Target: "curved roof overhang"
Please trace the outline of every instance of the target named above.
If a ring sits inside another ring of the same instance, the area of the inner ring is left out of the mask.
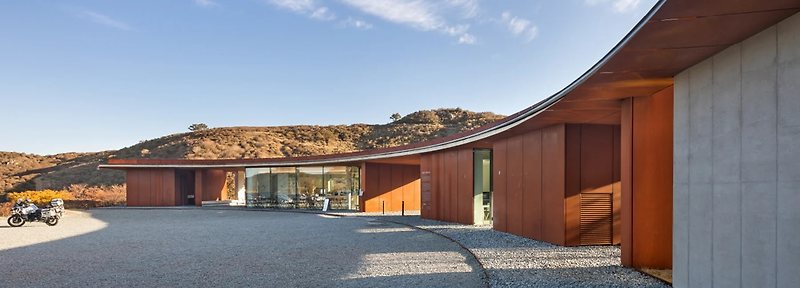
[[[620,120],[620,100],[632,97],[648,96],[671,86],[673,76],[726,48],[800,11],[800,0],[738,0],[662,0],[657,3],[624,38],[599,61],[577,79],[555,94],[523,110],[498,121],[471,130],[445,137],[408,145],[348,153],[314,156],[257,159],[184,160],[152,159],[110,159],[109,164],[98,167],[114,169],[139,168],[225,168],[321,165],[359,163],[367,161],[408,164],[418,163],[421,154],[453,148],[561,123],[582,123],[617,124]]]

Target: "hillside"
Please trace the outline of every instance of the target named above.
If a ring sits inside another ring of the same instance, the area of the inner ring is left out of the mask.
[[[124,174],[118,171],[96,170],[97,165],[110,158],[201,159],[265,158],[330,154],[404,145],[445,136],[475,128],[502,118],[503,116],[486,112],[478,113],[455,108],[417,111],[388,124],[376,125],[364,124],[321,126],[223,127],[170,135],[140,143],[120,150],[91,153],[68,153],[46,156],[9,152],[0,152],[0,192],[36,189],[60,189],[73,184],[83,184],[94,186],[120,184],[124,182]]]

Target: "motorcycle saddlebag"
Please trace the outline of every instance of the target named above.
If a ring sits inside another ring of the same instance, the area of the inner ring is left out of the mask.
[[[47,218],[56,216],[56,211],[53,209],[42,209],[41,212],[42,218]]]
[[[58,198],[51,200],[50,205],[53,207],[62,206],[64,205],[64,201],[62,199]]]

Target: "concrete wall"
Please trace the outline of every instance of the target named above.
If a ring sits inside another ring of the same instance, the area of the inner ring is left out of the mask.
[[[795,287],[800,281],[800,13],[740,43],[736,44],[675,76],[674,118],[673,279],[675,287]]]

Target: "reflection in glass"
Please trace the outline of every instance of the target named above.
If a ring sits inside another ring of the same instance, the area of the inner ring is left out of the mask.
[[[271,192],[270,179],[270,168],[248,168],[246,171],[246,202],[248,207],[265,207],[266,202],[273,196]]]
[[[360,172],[358,167],[334,166],[336,167],[325,167],[325,182],[326,196],[330,201],[331,209],[343,209],[354,210],[358,205],[358,192],[360,184]]]
[[[296,168],[292,167],[275,167],[271,169],[271,181],[275,183],[274,190],[276,194],[276,205],[283,208],[296,207],[298,199],[297,190],[297,179]]]
[[[329,209],[339,209],[358,210],[358,195],[360,188],[360,167],[340,166],[318,167],[284,167],[262,168],[246,168],[247,185],[247,207],[302,208],[321,209],[325,199],[329,199]]]
[[[297,167],[298,175],[298,194],[299,199],[298,206],[305,208],[322,208],[322,205],[325,198],[325,190],[323,187],[323,167]]]

